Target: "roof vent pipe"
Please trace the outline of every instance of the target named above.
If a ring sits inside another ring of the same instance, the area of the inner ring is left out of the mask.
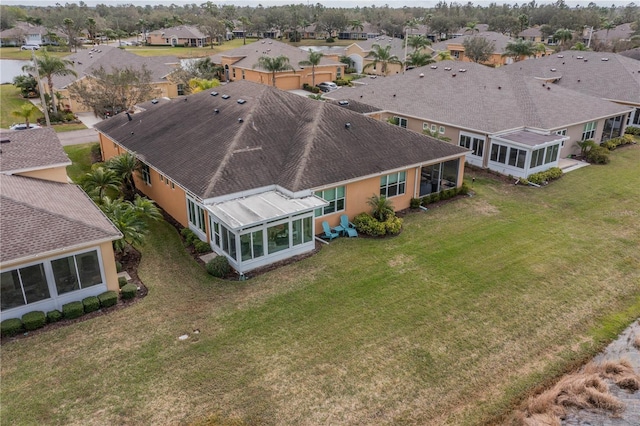
[[[127,112],[125,113],[128,119],[128,121],[132,121],[132,118],[129,112]]]
[[[349,123],[348,121],[346,124],[345,122],[345,127],[346,129],[350,129],[351,125],[350,121]]]

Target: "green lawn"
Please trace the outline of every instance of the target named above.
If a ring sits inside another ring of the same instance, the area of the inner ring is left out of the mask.
[[[22,119],[14,117],[11,113],[12,111],[19,110],[22,105],[29,102],[28,100],[23,98],[18,88],[10,84],[2,84],[0,87],[0,102],[1,106],[0,111],[0,128],[8,128],[15,123],[24,122]],[[42,113],[37,114],[32,117],[31,123],[35,123],[37,119],[43,116]]]
[[[21,47],[2,47],[0,50],[0,59],[6,59],[29,60],[32,58],[32,53],[29,49],[24,51],[19,48]],[[64,57],[70,55],[71,53],[67,51],[63,52],[57,51],[49,52],[51,56]],[[40,51],[36,51],[37,55]]]
[[[87,144],[65,146],[64,149],[70,159],[73,163],[72,165],[67,167],[67,175],[75,182],[86,173],[91,170],[91,159],[90,155],[92,146],[97,145],[93,143]]]
[[[475,196],[406,216],[404,230],[398,237],[383,239],[338,239],[313,256],[243,282],[220,281],[207,276],[182,248],[175,229],[166,224],[156,224],[143,252],[139,275],[150,290],[147,297],[129,308],[1,346],[1,416],[5,424],[394,424],[441,424],[472,425],[496,422],[531,390],[585,360],[640,315],[640,220],[640,145],[613,151],[611,165],[580,168],[544,189],[501,184],[478,176],[474,186]],[[192,333],[186,342],[176,339],[184,333]]]
[[[235,39],[230,41],[226,42],[221,45],[217,45],[212,48],[209,46],[203,48],[185,47],[146,46],[127,46],[125,50],[142,56],[162,56],[169,55],[176,56],[180,58],[194,58],[210,56],[218,53],[239,47],[243,45],[243,39]],[[247,44],[255,41],[255,39],[247,39]]]

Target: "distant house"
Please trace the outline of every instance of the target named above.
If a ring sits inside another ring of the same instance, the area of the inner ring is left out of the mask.
[[[640,47],[632,49],[617,53],[620,55],[640,61]]]
[[[594,97],[610,101],[632,109],[631,114],[624,118],[620,117],[606,122],[598,130],[597,141],[613,138],[623,132],[626,125],[640,127],[640,68],[637,60],[610,52],[572,51],[565,51],[560,53],[535,60],[522,61],[512,66],[504,67],[504,72],[527,75],[534,77],[539,81],[550,83],[550,87],[562,87]]]
[[[350,27],[342,30],[338,32],[338,39],[345,40],[362,40],[373,39],[381,36],[381,32],[378,28],[373,25],[369,23],[363,23],[361,28],[354,28]]]
[[[443,61],[432,65],[414,69],[402,74],[370,80],[363,85],[327,94],[333,99],[369,105],[378,109],[366,115],[385,121],[391,119],[400,126],[418,132],[425,132],[449,139],[452,143],[472,150],[467,157],[467,162],[479,167],[492,169],[502,174],[523,177],[558,165],[560,158],[580,152],[575,142],[590,139],[599,141],[612,135],[605,132],[612,123],[625,122],[632,108],[574,91],[531,77],[504,72],[507,67],[495,69],[478,64]],[[530,59],[534,64],[543,60]]]
[[[358,73],[365,73],[375,75],[383,75],[380,62],[375,66],[367,66],[375,61],[369,55],[374,50],[373,46],[377,45],[383,48],[390,46],[390,55],[396,55],[401,62],[405,60],[405,54],[406,50],[402,39],[382,36],[355,42],[344,49],[343,54],[351,60],[354,67]],[[399,64],[387,64],[387,75],[392,75],[402,72],[403,66]]]
[[[552,34],[546,37],[545,37],[538,26],[534,26],[526,29],[522,31],[518,34],[517,38],[535,43],[542,43],[546,45],[553,46],[557,43]]]
[[[147,36],[147,43],[151,45],[175,46],[192,47],[203,47],[211,44],[211,37],[204,34],[195,26],[181,25],[179,26],[162,29],[150,32]]]
[[[0,32],[0,41],[3,46],[20,46],[24,44],[39,45],[49,44],[55,41],[54,38],[64,35],[49,30],[43,26],[31,24],[26,22],[16,22],[15,27],[1,31]]]
[[[342,214],[352,217],[370,209],[366,202],[373,194],[389,197],[397,210],[408,208],[411,198],[419,196],[421,186],[435,191],[460,186],[463,178],[463,163],[468,150],[370,118],[349,109],[349,105],[335,105],[316,101],[267,86],[245,81],[238,81],[218,88],[189,96],[187,102],[173,100],[135,115],[132,121],[120,115],[97,124],[103,154],[106,159],[126,151],[132,152],[144,163],[142,173],[136,177],[136,187],[156,202],[179,223],[191,229],[217,253],[226,256],[237,271],[242,274],[262,266],[313,250],[315,246],[314,235],[322,233],[321,222],[326,221],[332,226],[337,225]]]
[[[481,33],[489,32],[489,24],[476,24],[475,29],[471,29],[466,26],[453,31],[449,36],[449,38],[456,38],[461,37],[467,35],[471,35]]]
[[[181,65],[178,58],[173,56],[143,57],[112,46],[101,45],[86,49],[82,49],[64,58],[72,62],[71,68],[77,73],[77,77],[72,75],[53,77],[54,91],[63,94],[63,104],[74,112],[87,111],[87,107],[71,98],[69,92],[69,87],[80,80],[91,79],[94,71],[102,67],[108,72],[115,67],[120,68],[129,67],[135,69],[140,69],[144,66],[151,72],[152,82],[157,91],[157,97],[174,97],[184,94],[184,89],[169,80],[168,75]],[[44,84],[45,90],[49,88]]]
[[[431,46],[435,51],[448,51],[454,59],[468,62],[472,61],[465,55],[465,48],[463,44],[466,40],[475,37],[482,37],[493,43],[495,47],[493,53],[488,61],[484,62],[485,65],[500,66],[508,64],[514,61],[513,57],[503,56],[507,45],[517,40],[497,32],[481,32],[474,34],[462,35],[454,39],[442,41]],[[536,57],[544,56],[547,53],[551,53],[551,51],[536,53]],[[525,59],[523,56],[519,59]]]
[[[299,66],[299,62],[307,60],[310,53],[303,50],[284,43],[269,39],[264,39],[211,56],[212,62],[225,68],[223,80],[231,81],[246,80],[268,85],[272,85],[272,72],[257,66],[260,57],[265,56],[271,57],[286,56],[294,70],[281,71],[276,73],[276,86],[281,89],[286,90],[301,89],[305,83],[312,85],[312,66]],[[333,81],[343,76],[346,65],[337,61],[323,57],[319,65],[315,67],[315,83],[317,84],[323,81]]]
[[[634,30],[631,23],[626,23],[617,26],[609,30],[601,29],[593,32],[591,36],[592,41],[597,40],[607,45],[612,46],[618,41],[623,40],[629,40],[634,33]],[[583,38],[584,44],[588,42],[590,34],[590,29],[586,29],[583,33]]]
[[[0,266],[0,319],[17,318],[28,312],[60,310],[63,304],[100,294],[105,291],[119,289],[112,242],[123,237],[80,187],[68,182],[65,168],[71,163],[62,148],[55,132],[48,128],[20,131],[0,131],[1,146],[0,161]]]

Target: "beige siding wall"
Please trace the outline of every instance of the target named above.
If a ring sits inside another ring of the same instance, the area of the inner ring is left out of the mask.
[[[18,173],[18,175],[30,177],[39,179],[52,181],[64,183],[68,183],[68,178],[65,165],[60,167],[50,168],[48,169],[31,171],[27,172]]]
[[[281,72],[276,74],[276,87],[283,90],[290,90],[301,89],[305,83],[311,85],[313,82],[311,68],[300,69],[299,66],[295,72],[290,71],[286,72]],[[243,79],[254,82],[267,85],[272,85],[272,77],[271,73],[258,70],[235,67],[229,64],[229,79],[233,81]],[[317,84],[323,81],[332,81],[337,79],[337,69],[341,67],[341,75],[344,76],[344,69],[346,65],[340,64],[338,65],[328,65],[315,67],[315,83]]]

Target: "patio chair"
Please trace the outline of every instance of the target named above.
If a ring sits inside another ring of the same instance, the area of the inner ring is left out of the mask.
[[[342,233],[347,236],[350,237],[358,237],[358,233],[354,224],[350,222],[347,215],[341,215],[340,220],[340,228],[342,229]]]
[[[340,233],[335,231],[331,229],[327,221],[323,221],[322,224],[323,229],[324,233],[321,238],[325,238],[330,240],[329,241],[340,236]]]

